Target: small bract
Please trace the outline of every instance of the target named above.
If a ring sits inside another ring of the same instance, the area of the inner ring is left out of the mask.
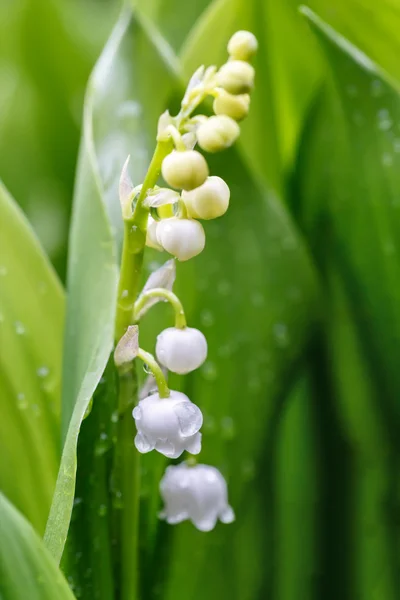
[[[227,91],[232,94],[241,94],[249,92],[253,88],[255,71],[253,67],[247,62],[240,60],[230,60],[222,66],[217,74],[218,85],[225,89]]]
[[[183,192],[182,197],[185,203],[189,216],[194,218],[198,218],[206,220],[217,218],[223,215],[227,210],[229,205],[230,193],[229,187],[223,179],[217,176],[212,176],[207,178],[204,184],[189,192]]]
[[[190,190],[195,188],[202,184],[208,176],[209,172],[207,163],[204,157],[198,152],[194,150],[187,150],[185,151],[174,151],[165,157],[162,164],[162,175],[167,184],[174,188],[179,189]]]
[[[186,374],[196,369],[202,365],[207,356],[207,342],[205,337],[202,332],[194,328],[186,327],[182,329],[174,327],[170,327],[161,332],[157,337],[156,350],[156,355],[159,362],[172,372],[180,374]]]
[[[160,516],[170,524],[176,524],[188,519],[201,531],[209,531],[214,528],[218,519],[224,523],[230,523],[234,521],[235,517],[233,510],[228,504],[226,481],[219,471],[214,467],[202,464],[193,466],[183,463],[179,465],[167,467],[165,474],[160,483],[160,490],[165,506]]]
[[[257,38],[249,31],[242,30],[236,32],[230,39],[227,46],[228,52],[232,58],[247,61],[252,58],[258,49],[258,45]]]
[[[157,231],[157,239],[159,244],[169,253],[181,261],[185,261],[201,253],[205,245],[205,233],[203,227],[198,221],[191,219],[182,219],[175,217],[161,220],[158,224]]]
[[[221,151],[231,146],[236,140],[240,133],[240,128],[236,121],[227,115],[214,115],[205,122],[200,125],[197,131],[197,137],[200,147],[207,152],[216,152]]]
[[[178,458],[185,450],[193,454],[198,454],[201,449],[201,435],[199,431],[203,422],[203,417],[199,408],[183,393],[176,391],[171,391],[169,398],[161,398],[157,392],[141,400],[133,410],[133,414],[138,432],[135,438],[135,446],[140,453],[147,453],[154,449],[170,458]]]

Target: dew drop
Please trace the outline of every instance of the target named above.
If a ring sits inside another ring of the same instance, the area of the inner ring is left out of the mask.
[[[378,128],[382,131],[387,131],[391,129],[393,125],[393,121],[390,117],[389,112],[386,108],[379,110],[377,115],[378,123]]]
[[[383,166],[385,167],[389,167],[393,165],[393,157],[390,153],[386,152],[382,154],[381,161]]]
[[[216,430],[216,423],[214,418],[210,415],[204,415],[204,421],[202,430],[206,433],[211,434],[215,432]]]
[[[264,295],[260,292],[254,292],[251,296],[251,302],[254,307],[260,307],[264,305],[265,303],[265,299]]]
[[[201,412],[199,408],[193,404],[186,401],[178,403],[174,407],[174,411],[178,418],[179,426],[183,437],[189,437],[193,435],[198,432],[202,425],[203,421],[203,417]]]
[[[383,86],[381,81],[377,79],[376,79],[372,81],[371,86],[371,95],[374,97],[378,97],[382,95],[383,90]]]
[[[49,374],[49,369],[47,366],[43,366],[39,368],[36,370],[38,377],[43,378],[47,377]]]
[[[203,310],[200,315],[200,318],[201,322],[204,327],[210,327],[214,324],[215,320],[214,316],[210,310]]]
[[[153,449],[153,447],[150,443],[148,439],[142,434],[138,433],[135,438],[134,442],[136,447],[138,451],[142,453],[146,453]]]
[[[35,404],[32,405],[32,410],[34,415],[38,417],[39,416],[41,415],[41,409],[39,405],[35,403]]]
[[[217,291],[220,295],[227,296],[231,293],[232,289],[232,285],[228,282],[230,281],[222,280],[218,283],[217,287]]]
[[[22,322],[18,321],[17,320],[14,324],[15,330],[18,336],[19,335],[23,335],[27,332],[26,331],[25,327]]]
[[[24,410],[28,408],[28,403],[27,401],[24,393],[18,393],[17,398],[17,406],[20,410]]]
[[[135,420],[140,420],[142,416],[142,412],[139,406],[137,406],[133,409],[133,413],[132,413]]]
[[[255,474],[255,466],[253,461],[249,460],[245,460],[242,464],[241,466],[241,470],[243,478],[248,481],[254,478]]]
[[[111,416],[111,422],[115,424],[116,422],[117,424],[119,419],[118,416],[118,412],[116,411],[114,411]]]
[[[289,342],[288,330],[286,324],[282,323],[276,323],[273,327],[273,333],[278,347],[282,348],[287,347],[287,346]]]
[[[216,365],[212,362],[211,361],[207,361],[201,368],[201,373],[204,378],[208,381],[214,381],[217,379],[218,373]]]
[[[227,440],[230,440],[234,438],[236,434],[236,430],[235,425],[233,420],[231,416],[226,416],[222,418],[221,423],[221,429],[222,437]]]

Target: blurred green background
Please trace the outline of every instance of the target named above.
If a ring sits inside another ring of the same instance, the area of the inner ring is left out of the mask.
[[[197,398],[205,416],[203,460],[217,465],[227,475],[238,522],[205,538],[185,524],[173,531],[157,523],[158,483],[165,462],[156,457],[144,457],[142,467],[142,598],[193,599],[212,598],[294,600],[326,599],[394,600],[400,597],[400,489],[399,482],[400,310],[400,0],[312,0],[309,5],[333,30],[309,13],[301,14],[295,0],[135,0],[140,24],[127,24],[115,65],[94,88],[94,139],[109,220],[113,223],[114,184],[127,152],[136,153],[133,167],[139,184],[151,151],[158,113],[177,96],[177,86],[149,48],[148,39],[187,77],[203,62],[221,64],[226,58],[225,44],[235,29],[248,28],[257,35],[260,47],[255,62],[257,77],[250,117],[244,122],[238,149],[209,159],[212,171],[224,177],[232,189],[232,205],[224,221],[207,224],[207,251],[191,265],[179,265],[177,286],[193,324],[206,331],[211,355],[201,372],[175,384]],[[5,0],[0,5],[0,176],[29,219],[63,282],[66,278],[68,236],[87,80],[121,12],[116,0]],[[0,485],[42,535],[52,495],[47,489],[41,498],[26,457],[21,458],[20,484],[13,485],[6,460],[0,461]],[[84,547],[91,549],[82,565],[73,565],[69,573],[77,597],[97,597],[103,581],[96,575],[97,551],[81,532],[96,521],[80,506],[74,513],[70,544],[76,557]],[[103,417],[97,413],[83,425],[80,452],[83,472],[78,470],[78,493],[87,494],[85,469],[98,468],[109,447],[92,456],[89,445],[97,443]],[[93,333],[108,317],[101,295],[110,285],[100,256],[96,292],[100,308],[91,315],[77,309],[77,325],[87,332],[88,348],[96,347]],[[80,338],[69,334],[63,395],[74,403],[82,380],[72,357],[81,353]],[[91,288],[85,281],[86,258],[82,255],[81,274],[73,271],[81,250],[78,230],[70,256],[72,306],[76,308]],[[143,337],[150,346],[167,315],[158,309],[143,325]],[[59,458],[59,391],[51,461],[50,492]],[[141,114],[127,113],[129,101],[139,102]],[[156,252],[148,260],[148,271],[161,262]],[[10,464],[17,464],[10,435]],[[75,203],[80,207],[84,201],[78,185]],[[114,70],[121,85],[114,91]]]

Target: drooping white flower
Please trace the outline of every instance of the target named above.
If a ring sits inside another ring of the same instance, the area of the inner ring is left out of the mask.
[[[201,464],[190,466],[184,462],[176,466],[168,466],[160,484],[160,491],[165,504],[164,509],[159,516],[171,524],[176,524],[186,520],[191,520],[195,527],[201,531],[209,531],[214,528],[218,519],[224,523],[230,523],[234,521],[235,517],[233,509],[229,506],[227,498],[227,485],[225,479],[215,467]]]
[[[183,192],[182,197],[185,203],[189,216],[194,218],[198,218],[206,220],[217,218],[223,215],[227,210],[229,205],[230,193],[229,187],[223,179],[217,176],[209,176],[203,185],[189,192]]]
[[[146,453],[154,449],[170,458],[178,458],[186,450],[192,454],[198,454],[201,449],[201,435],[199,431],[203,422],[203,417],[199,408],[183,393],[176,391],[171,391],[169,398],[160,398],[158,393],[153,394],[140,401],[133,411],[133,415],[138,432],[135,438],[135,445],[139,452]]]
[[[186,374],[196,369],[202,365],[207,356],[207,342],[205,337],[202,332],[197,329],[188,327],[181,329],[174,327],[170,327],[161,332],[157,337],[156,350],[156,354],[158,361],[172,372],[180,374]]]
[[[156,233],[158,242],[166,251],[181,261],[185,261],[201,253],[205,245],[205,233],[203,227],[198,221],[191,219],[182,219],[175,217],[161,220],[158,224]]]
[[[256,37],[250,31],[241,30],[233,34],[229,41],[227,46],[228,52],[233,59],[237,59],[247,61],[255,54],[258,48],[258,42]]]
[[[204,157],[198,152],[194,150],[178,151],[175,150],[164,158],[162,165],[162,175],[167,184],[174,188],[189,190],[196,188],[204,182],[209,173],[207,163]]]

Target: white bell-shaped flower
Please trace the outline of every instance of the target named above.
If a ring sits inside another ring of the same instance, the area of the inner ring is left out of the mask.
[[[169,398],[161,398],[157,392],[141,400],[133,410],[133,414],[138,432],[135,438],[135,445],[139,452],[146,453],[154,449],[170,458],[177,458],[186,450],[192,454],[198,454],[201,449],[201,435],[199,431],[203,422],[203,417],[199,408],[189,400],[185,394],[177,391],[171,391]]]
[[[205,245],[205,233],[203,227],[198,221],[191,219],[182,219],[175,217],[165,219],[161,220],[158,224],[156,233],[158,242],[166,251],[181,261],[186,261],[202,252]]]
[[[240,60],[231,60],[221,66],[221,67],[217,74],[218,85],[227,91],[232,94],[242,94],[247,93],[253,89],[255,72],[254,68],[247,62]]]
[[[174,327],[170,327],[161,332],[157,337],[156,350],[156,355],[159,362],[172,372],[180,374],[186,374],[196,369],[202,365],[207,356],[207,342],[205,337],[202,332],[194,328],[186,327],[182,329]]]
[[[195,527],[201,531],[209,531],[214,528],[218,519],[224,523],[230,523],[234,521],[235,517],[233,509],[229,506],[227,498],[227,485],[225,479],[215,467],[201,464],[190,466],[184,462],[176,466],[168,466],[160,484],[160,491],[165,504],[164,509],[159,516],[172,525],[187,520],[191,520]]]

